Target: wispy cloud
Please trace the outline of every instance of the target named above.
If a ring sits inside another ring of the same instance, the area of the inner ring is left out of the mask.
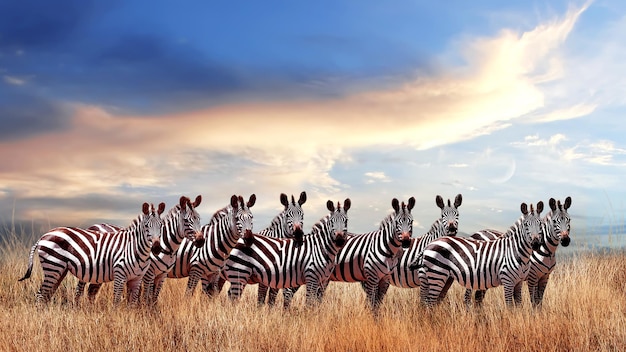
[[[391,179],[383,172],[366,172],[365,175],[366,179],[365,183],[370,184],[378,182],[391,182]]]

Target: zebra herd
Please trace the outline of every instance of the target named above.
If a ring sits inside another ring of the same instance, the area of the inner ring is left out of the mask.
[[[348,232],[348,210],[352,207],[349,197],[342,202],[327,201],[328,214],[315,223],[309,235],[304,233],[302,205],[308,200],[304,191],[298,199],[281,194],[280,201],[284,208],[265,229],[254,234],[252,209],[257,199],[253,193],[247,201],[241,196],[233,195],[228,205],[214,213],[207,225],[202,225],[196,208],[202,203],[201,195],[193,201],[182,195],[178,204],[164,215],[165,205],[143,204],[139,216],[126,228],[108,224],[96,224],[88,228],[60,227],[48,231],[31,247],[27,272],[19,281],[29,278],[32,272],[34,252],[38,253],[43,272],[43,281],[36,295],[37,304],[48,302],[68,272],[79,279],[74,299],[79,303],[88,282],[88,300],[93,301],[103,283],[114,281],[114,305],[120,304],[125,285],[127,304],[156,304],[165,279],[188,278],[186,294],[192,295],[199,281],[205,294],[213,296],[219,293],[227,280],[230,284],[228,298],[238,300],[247,284],[258,284],[258,305],[264,304],[269,289],[268,305],[273,306],[279,289],[283,289],[283,307],[289,308],[293,296],[300,286],[306,285],[306,305],[317,305],[330,282],[360,282],[371,310],[377,314],[390,285],[403,288],[420,288],[420,301],[428,307],[440,303],[455,280],[466,289],[465,302],[471,307],[472,291],[476,290],[475,303],[481,305],[486,289],[502,285],[507,305],[520,304],[522,283],[527,280],[532,306],[540,306],[550,274],[556,265],[555,253],[559,244],[569,245],[570,218],[567,211],[572,204],[569,196],[563,203],[550,198],[548,212],[542,219],[543,201],[534,205],[520,204],[521,216],[506,232],[481,230],[468,237],[457,236],[462,195],[458,194],[452,203],[437,195],[435,201],[442,214],[422,236],[413,236],[413,211],[416,202],[413,196],[404,203],[395,198],[391,202],[393,211],[382,220],[377,231],[359,234]]]

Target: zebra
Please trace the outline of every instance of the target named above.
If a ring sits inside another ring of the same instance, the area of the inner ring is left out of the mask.
[[[395,198],[391,202],[393,210],[380,224],[378,230],[362,234],[350,234],[345,244],[338,253],[336,257],[336,264],[330,277],[330,281],[347,282],[361,282],[366,294],[368,304],[376,316],[389,284],[389,270],[394,267],[403,247],[409,246],[413,228],[413,218],[411,211],[415,205],[415,198],[411,197],[406,204]]]
[[[421,256],[408,267],[412,269],[419,268],[420,294],[422,305],[431,306],[440,302],[445,296],[450,286],[456,279],[463,287],[482,290],[503,284],[505,299],[508,306],[521,304],[521,287],[527,271],[532,250],[538,248],[539,242],[542,237],[542,230],[540,214],[543,209],[543,202],[539,201],[535,212],[531,203],[529,211],[527,203],[522,203],[520,208],[523,215],[507,232],[504,237],[491,241],[484,241],[467,238],[451,237],[443,237],[432,242],[426,246]]]
[[[331,212],[316,223],[310,234],[304,236],[302,242],[295,239],[277,239],[264,236],[254,235],[252,244],[247,247],[239,243],[231,254],[230,259],[223,269],[222,274],[231,284],[227,294],[231,300],[238,300],[247,283],[261,283],[272,288],[288,288],[306,285],[306,306],[318,304],[322,300],[324,284],[328,281],[335,264],[335,257],[340,249],[345,245],[347,228],[347,212],[351,206],[351,202],[348,197],[342,205],[338,202],[336,207],[330,199],[327,203],[327,209]],[[291,290],[284,290],[284,308],[289,307],[293,295]]]
[[[396,265],[392,268],[391,273],[390,284],[397,287],[406,288],[414,288],[419,287],[420,283],[417,271],[409,269],[409,265],[415,261],[429,243],[443,236],[456,236],[458,229],[458,216],[459,218],[458,208],[462,203],[462,195],[458,194],[455,198],[453,205],[448,198],[447,207],[442,197],[438,194],[435,200],[437,205],[441,210],[441,217],[434,222],[427,233],[420,237],[411,239],[411,244],[402,254]]]
[[[135,304],[138,299],[141,280],[148,268],[151,246],[154,253],[161,249],[156,245],[161,231],[162,221],[160,217],[164,210],[166,204],[160,203],[157,210],[150,204],[144,203],[142,207],[142,213],[126,228],[114,234],[96,232],[73,227],[59,227],[51,230],[42,236],[32,247],[30,251],[28,268],[25,274],[19,281],[29,278],[32,272],[34,253],[37,249],[44,274],[43,282],[36,296],[37,303],[48,303],[61,282],[69,271],[81,281],[99,284],[105,282],[114,281],[114,305],[119,305],[125,283],[127,287],[128,304]]]
[[[144,300],[149,304],[152,294],[152,284],[158,274],[167,273],[168,267],[171,267],[174,255],[184,237],[192,241],[196,247],[202,246],[204,242],[200,228],[200,217],[195,208],[200,205],[202,198],[199,194],[193,203],[187,196],[181,196],[179,204],[172,208],[163,218],[163,225],[159,242],[161,252],[157,255],[151,252],[150,265],[148,270],[145,274],[142,281],[144,287]],[[118,232],[123,228],[118,226],[105,223],[91,225],[88,230],[113,233]],[[92,284],[88,287],[88,297],[90,301],[93,301],[102,284]],[[79,281],[76,290],[75,299],[78,304],[84,290],[85,282]]]
[[[240,238],[244,239],[244,245],[251,242],[253,221],[253,216],[250,209],[256,202],[256,195],[252,194],[247,202],[240,196],[232,195],[229,205],[217,211],[212,217],[208,224],[204,225],[201,230],[206,241],[202,247],[198,248],[193,247],[190,241],[184,240],[176,253],[176,259],[172,268],[167,274],[167,278],[189,278],[185,295],[191,296],[201,279],[204,291],[208,295],[212,294],[206,288],[210,287],[210,284],[216,281],[216,276],[220,271],[228,257]],[[155,282],[153,300],[156,301],[162,286],[162,282]]]
[[[286,194],[282,193],[280,197],[281,204],[286,208],[273,219],[270,226],[260,231],[258,235],[274,238],[296,238],[297,241],[302,241],[304,233],[302,229],[304,213],[303,214],[302,206],[307,200],[306,192],[302,191],[297,202],[292,194],[290,203]],[[257,303],[263,306],[267,295],[267,304],[274,307],[277,294],[279,290],[274,288],[268,287],[259,282],[257,298]],[[221,281],[224,279],[220,277]]]
[[[556,264],[556,258],[555,254],[558,247],[559,243],[566,247],[570,245],[570,217],[567,211],[571,204],[571,197],[568,196],[563,204],[551,197],[549,201],[550,212],[547,213],[542,220],[543,230],[543,238],[540,247],[536,250],[534,250],[530,259],[530,265],[526,280],[528,284],[529,295],[533,307],[540,307],[542,303],[544,294],[550,275]],[[482,230],[471,235],[471,238],[483,240],[494,240],[503,236],[504,234],[498,231],[492,230]],[[477,305],[481,305],[487,290],[478,290],[475,294],[475,301]],[[469,308],[471,302],[471,289],[467,289],[465,295],[465,301]]]

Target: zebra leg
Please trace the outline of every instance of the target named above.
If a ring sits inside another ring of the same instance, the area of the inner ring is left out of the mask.
[[[306,285],[306,305],[310,307],[318,305],[320,302],[319,292],[320,290],[320,286],[318,282],[313,281],[311,282],[307,282]]]
[[[275,306],[276,300],[276,298],[279,292],[279,289],[269,288],[268,300],[267,301],[268,306],[272,307]]]
[[[375,313],[377,309],[377,302],[376,304],[377,299],[378,287],[378,281],[377,277],[371,276],[366,278],[365,286],[366,288],[366,297],[369,308]]]
[[[539,308],[541,308],[544,295],[547,284],[549,280],[549,275],[542,277],[539,281],[535,289],[535,300],[533,306]]]
[[[193,267],[190,272],[186,291],[185,295],[188,296],[192,296],[199,281],[201,277],[201,270],[196,267]]]
[[[516,306],[521,306],[522,302],[522,291],[523,281],[514,286],[513,292],[514,300]]]
[[[120,305],[125,284],[126,284],[126,278],[122,271],[117,269],[114,273],[114,292],[113,303],[116,307]]]
[[[440,292],[436,301],[438,303],[440,303],[447,295],[447,293],[449,289],[454,281],[454,278],[452,277],[448,277]]]
[[[142,280],[143,292],[143,296],[142,300],[144,304],[148,305],[152,305],[153,303],[154,288],[155,276],[154,271],[149,269],[144,275]]]
[[[68,269],[66,263],[61,264],[45,261],[46,266],[51,265],[58,268],[52,269],[44,270],[44,279],[37,293],[36,298],[36,304],[44,303],[48,303],[60,284],[67,274]]]
[[[127,290],[128,302],[126,303],[130,306],[137,306],[139,299],[142,281],[143,280],[139,278],[135,278],[137,279],[130,280],[126,282]]]
[[[472,307],[472,289],[466,289],[465,291],[464,298],[464,302],[466,306],[466,307],[469,311]]]
[[[390,283],[389,278],[380,281],[378,287],[376,301],[377,307],[378,311],[382,303],[385,295],[388,290]]]
[[[284,309],[288,309],[290,307],[291,301],[293,297],[300,287],[301,286],[296,286],[298,287],[287,288],[283,289],[283,300],[284,298],[283,307]]]
[[[259,306],[263,306],[265,303],[265,301],[269,287],[264,285],[261,283],[259,283],[258,286],[257,301],[257,305]],[[269,306],[269,301],[268,304]]]
[[[100,289],[102,285],[101,283],[96,284],[94,283],[90,283],[88,286],[87,293],[88,299],[92,305],[95,300],[95,298]]]
[[[167,277],[167,274],[158,275],[155,279],[152,297],[151,299],[154,305],[155,304],[156,304],[162,288],[166,277]]]
[[[239,300],[246,285],[246,281],[242,282],[238,281],[239,282],[231,282],[231,285],[228,291],[228,296],[231,301]]]
[[[486,293],[486,290],[477,290],[475,293],[475,302],[476,306],[481,307]]]
[[[79,280],[79,281],[76,287],[75,294],[75,304],[78,305],[79,305],[82,297],[84,293],[84,289],[86,285],[86,282],[82,281]]]

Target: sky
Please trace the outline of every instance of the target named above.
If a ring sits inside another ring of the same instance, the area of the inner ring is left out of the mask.
[[[450,200],[462,193],[459,230],[468,233],[487,228],[506,230],[520,215],[520,204],[572,197],[572,244],[622,246],[625,222],[626,106],[626,3],[616,0],[558,1],[314,1],[215,2],[41,0],[0,2],[0,222],[52,226],[87,226],[98,221],[126,226],[139,214],[142,202],[176,204],[180,196],[204,196],[198,211],[205,222],[235,194],[258,197],[253,210],[256,231],[265,228],[282,209],[279,194],[297,195],[306,190],[308,199],[304,206],[306,229],[326,214],[326,201],[350,198],[349,231],[370,232],[392,211],[391,200],[416,198],[414,236],[424,234],[441,214],[435,203],[436,194]]]

